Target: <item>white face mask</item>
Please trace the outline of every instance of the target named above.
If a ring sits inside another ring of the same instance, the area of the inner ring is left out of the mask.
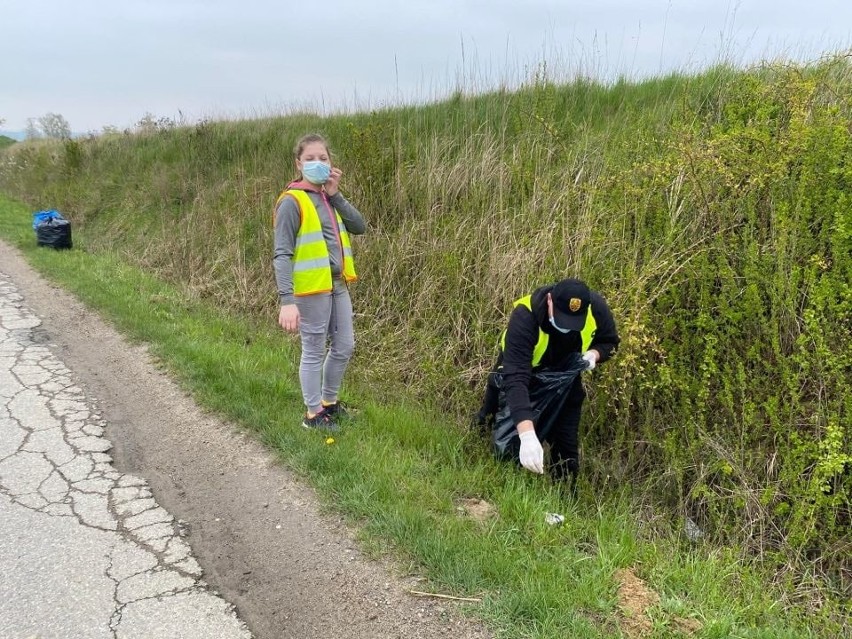
[[[553,316],[550,316],[549,319],[551,325],[558,331],[565,334],[571,332],[571,329],[563,328],[557,325]]]
[[[302,174],[305,179],[313,184],[320,185],[324,184],[329,180],[331,168],[329,164],[321,161],[307,161],[302,164]]]

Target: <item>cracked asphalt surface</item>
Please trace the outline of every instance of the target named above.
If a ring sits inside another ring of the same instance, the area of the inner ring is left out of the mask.
[[[212,594],[200,579],[202,572],[172,515],[156,503],[145,479],[117,472],[108,453],[112,446],[104,436],[104,420],[92,407],[64,364],[33,337],[42,321],[23,305],[21,295],[10,281],[0,273],[0,564],[3,568],[3,595],[0,599],[0,637],[24,636],[97,638],[188,637],[247,638],[251,635],[226,601]]]
[[[470,604],[413,596],[410,590],[428,590],[415,565],[362,555],[356,533],[340,516],[321,506],[315,492],[256,440],[255,435],[204,411],[166,374],[144,345],[133,345],[70,294],[40,277],[14,248],[0,241],[0,328],[0,622],[0,639],[41,639],[103,636],[165,639],[252,636],[256,639],[490,639],[492,632],[464,615]],[[166,630],[169,615],[186,618],[191,628]],[[94,543],[112,538],[106,551]],[[12,417],[10,407],[29,416]],[[225,601],[232,603],[243,628]]]
[[[227,602],[212,593],[200,578],[202,571],[173,516],[157,504],[145,479],[117,472],[108,453],[112,446],[104,436],[105,422],[71,378],[69,369],[45,346],[38,343],[36,329],[42,321],[23,305],[22,296],[10,281],[0,273],[0,565],[3,575],[0,603],[0,637],[122,638],[205,637],[228,639],[252,636]]]

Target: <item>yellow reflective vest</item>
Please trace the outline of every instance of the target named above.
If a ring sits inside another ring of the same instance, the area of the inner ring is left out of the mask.
[[[296,189],[289,189],[280,194],[276,202],[275,209],[279,206],[284,197],[289,195],[296,200],[300,213],[300,224],[296,239],[293,259],[293,280],[295,296],[304,296],[326,292],[330,292],[333,288],[328,247],[322,232],[322,224],[316,208],[306,192]],[[333,224],[337,229],[343,261],[342,276],[348,284],[357,279],[349,235],[338,212],[334,210]]]
[[[581,352],[587,351],[590,347],[596,331],[597,327],[596,321],[592,313],[591,303],[588,308],[585,324],[581,332]],[[532,366],[535,367],[539,365],[549,343],[549,335],[540,328],[538,339],[533,351]],[[531,294],[517,300],[513,304],[513,308],[522,305],[532,312]],[[500,342],[500,346],[501,350],[505,350],[506,331],[504,329]]]

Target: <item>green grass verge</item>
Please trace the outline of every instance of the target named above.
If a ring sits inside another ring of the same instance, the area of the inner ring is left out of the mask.
[[[144,341],[201,405],[251,430],[318,489],[325,503],[359,525],[366,547],[392,550],[395,557],[429,578],[432,587],[448,594],[482,597],[482,603],[468,606],[468,611],[490,623],[502,638],[597,638],[622,636],[617,570],[628,567],[661,596],[649,610],[644,637],[755,638],[836,637],[845,631],[831,624],[829,612],[809,614],[784,595],[783,584],[767,584],[762,574],[739,560],[740,553],[703,545],[688,546],[678,535],[674,523],[650,524],[647,516],[638,515],[626,487],[596,495],[584,484],[575,500],[567,498],[543,480],[492,461],[481,444],[450,425],[455,422],[357,384],[357,370],[350,371],[346,397],[361,408],[357,424],[346,427],[330,445],[322,435],[298,427],[301,405],[297,374],[297,348],[270,322],[262,326],[204,303],[107,253],[87,253],[85,232],[75,234],[76,249],[60,252],[35,247],[29,209],[0,195],[0,236],[20,248],[33,266],[105,316],[133,340]],[[459,514],[457,499],[478,496],[494,505],[497,515],[482,524]],[[546,525],[545,512],[562,512],[567,520],[561,528]]]

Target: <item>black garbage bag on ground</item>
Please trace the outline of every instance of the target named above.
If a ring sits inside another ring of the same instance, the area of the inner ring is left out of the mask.
[[[51,217],[38,223],[35,228],[37,243],[40,246],[45,246],[57,249],[68,249],[72,248],[72,241],[71,226],[69,221],[63,218]]]
[[[557,371],[543,370],[534,374],[531,380],[529,393],[531,405],[534,415],[535,430],[540,440],[544,440],[556,424],[572,385],[580,373],[587,368],[587,364],[578,353],[567,369]],[[494,383],[499,389],[499,407],[496,415],[492,432],[492,445],[495,456],[504,460],[519,460],[520,440],[511,416],[505,393],[502,387],[503,381],[501,373],[494,373]]]

